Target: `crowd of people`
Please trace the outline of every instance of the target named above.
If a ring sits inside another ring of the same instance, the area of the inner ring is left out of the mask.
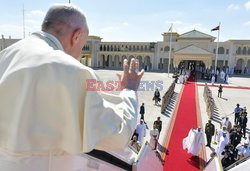
[[[215,73],[213,69],[212,73],[211,82],[213,86],[214,84],[214,83],[218,82],[218,77],[219,77],[221,81],[220,82],[220,83],[225,82],[223,83],[228,83],[228,79],[229,77],[228,73],[225,73],[222,69],[221,71],[217,70]]]
[[[182,70],[182,72],[179,76],[177,80],[177,83],[180,84],[185,84],[189,77],[191,73],[191,71],[189,70]]]
[[[143,102],[140,107],[140,111],[139,112],[141,116],[140,119],[140,123],[138,124],[137,125],[131,140],[129,143],[129,146],[133,148],[138,153],[145,142],[144,138],[146,137],[147,129],[149,129],[147,124],[144,119],[145,111],[145,105]],[[153,126],[149,133],[150,134],[150,138],[149,143],[153,151],[157,149],[158,141],[162,127],[162,122],[160,117],[157,117],[157,120],[154,121]]]
[[[211,148],[211,144],[212,138],[215,134],[214,140],[217,145],[213,154],[218,154],[216,155],[220,157],[222,164],[222,166],[225,168],[237,161],[243,158],[250,156],[250,135],[246,137],[247,117],[247,112],[246,107],[242,108],[241,108],[239,104],[237,104],[235,109],[234,110],[234,126],[227,116],[223,118],[222,117],[221,127],[219,131],[215,131],[215,128],[211,121],[212,120],[209,120],[205,127],[205,132],[207,139],[207,146]]]

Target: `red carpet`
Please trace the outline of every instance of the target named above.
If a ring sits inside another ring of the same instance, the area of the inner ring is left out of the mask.
[[[176,115],[176,119],[173,121],[174,123],[169,143],[167,149],[168,147],[169,152],[166,156],[165,158],[164,171],[181,171],[182,169],[186,171],[191,171],[200,170],[199,165],[199,159],[193,159],[191,154],[187,154],[187,150],[183,150],[182,143],[183,139],[188,135],[189,130],[193,127],[197,127],[197,120],[196,97],[196,87],[195,82],[191,81],[188,81],[183,90],[182,96],[181,97]]]

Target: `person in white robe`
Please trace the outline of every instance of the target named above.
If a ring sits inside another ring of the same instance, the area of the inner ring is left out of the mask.
[[[153,128],[150,132],[150,145],[154,151],[155,150],[157,149],[157,148],[159,136],[159,132],[156,125],[153,125]]]
[[[228,117],[223,117],[221,124],[223,126],[225,126],[228,132],[232,129],[232,125]]]
[[[219,144],[220,139],[223,135],[223,133],[226,133],[227,138],[229,139],[229,132],[227,130],[227,126],[223,125],[222,124],[222,129],[218,131],[217,136],[217,141]]]
[[[227,83],[228,85],[229,81],[229,75],[227,74],[225,79],[225,83]]]
[[[220,77],[223,81],[225,78],[225,72],[222,70],[220,73]]]
[[[211,79],[211,84],[214,85],[215,81],[215,76],[213,75]]]
[[[225,130],[220,138],[215,151],[220,158],[221,160],[223,157],[222,152],[224,151],[225,147],[229,142],[229,138],[227,137],[227,133]]]
[[[188,153],[190,153],[194,156],[198,156],[200,149],[204,143],[204,138],[203,133],[201,129],[202,128],[198,128],[196,129],[192,128],[189,132],[188,136],[187,137],[183,139],[183,149],[187,149],[188,151]]]
[[[243,145],[239,144],[236,148],[238,151],[238,153],[240,157],[241,158],[250,156],[250,151],[249,144],[246,142],[245,141]]]
[[[146,136],[146,125],[144,124],[144,120],[141,119],[139,124],[138,124],[136,128],[136,132],[138,135],[138,141],[139,141],[141,146],[142,146],[144,141],[144,137]]]
[[[144,72],[135,73],[136,64],[133,58],[129,67],[127,59],[123,62],[124,70],[118,79],[122,83],[120,95],[111,95],[93,88],[99,79],[92,69],[83,65],[79,62],[83,46],[87,40],[88,36],[88,27],[84,15],[79,8],[69,3],[53,5],[49,10],[44,19],[41,32],[37,32],[5,49],[0,52],[0,165],[0,170],[9,171],[43,171],[48,170],[75,171],[73,165],[78,163],[82,168],[80,170],[86,170],[87,163],[83,164],[82,154],[96,149],[108,151],[120,149],[124,149],[127,146],[136,126],[137,120],[138,101],[136,92],[138,84]],[[128,80],[134,78],[137,84],[129,84]],[[60,164],[55,165],[58,160]]]

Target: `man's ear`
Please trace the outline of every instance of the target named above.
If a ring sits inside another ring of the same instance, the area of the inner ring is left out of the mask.
[[[73,31],[71,38],[71,46],[73,46],[77,43],[80,38],[81,31],[79,30],[81,29],[77,29]]]

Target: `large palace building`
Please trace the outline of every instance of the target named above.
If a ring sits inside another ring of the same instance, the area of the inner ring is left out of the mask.
[[[126,57],[127,59],[136,58],[140,60],[141,68],[145,68],[150,71],[156,71],[167,72],[169,59],[171,33],[167,32],[162,34],[163,37],[163,41],[153,42],[102,42],[100,37],[94,36],[89,36],[88,42],[83,48],[81,62],[84,64],[93,68],[118,69],[122,69],[122,62]],[[172,46],[171,55],[170,71],[179,67],[185,61],[197,61],[205,67],[209,69],[214,67],[215,63],[217,42],[215,42],[215,37],[196,30],[191,31],[183,34],[172,33],[171,48]],[[246,74],[250,74],[250,40],[229,40],[224,42],[219,42],[217,65],[221,69],[228,69],[229,73]],[[14,39],[5,39],[3,36],[0,40],[0,50],[4,49],[7,46],[18,40]]]

